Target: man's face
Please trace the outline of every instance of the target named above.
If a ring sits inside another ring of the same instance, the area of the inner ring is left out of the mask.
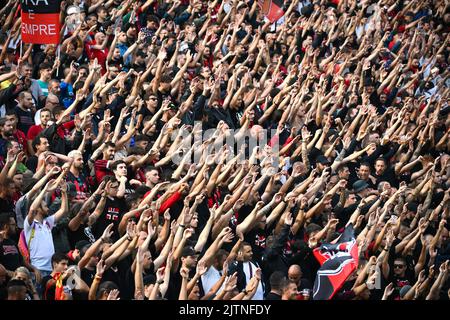
[[[93,16],[91,16],[87,18],[86,22],[89,27],[89,28],[97,24],[97,18]]]
[[[23,174],[18,174],[14,175],[13,179],[16,190],[18,191],[22,190],[23,184]]]
[[[113,160],[115,155],[115,148],[110,146],[106,149],[106,160]]]
[[[55,95],[55,96],[59,96],[59,95],[61,91],[60,87],[60,83],[58,82],[52,82],[48,87],[49,92]]]
[[[394,269],[394,274],[398,276],[404,276],[406,269],[406,265],[404,261],[402,260],[395,260],[394,263],[393,267]]]
[[[117,182],[113,182],[115,183],[112,183],[110,187],[109,187],[107,191],[110,196],[115,197],[117,194],[119,186],[119,183]]]
[[[84,162],[83,158],[81,154],[76,154],[78,155],[75,155],[73,164],[74,168],[79,169],[83,169]]]
[[[142,140],[136,143],[137,148],[138,147],[144,149],[142,150],[147,150],[147,148],[149,144],[149,142],[144,140]]]
[[[102,18],[102,19],[106,19],[107,17],[107,11],[102,9],[102,11],[101,9],[98,13],[98,16]]]
[[[51,113],[48,111],[43,111],[40,113],[40,117],[41,125],[45,127],[46,127],[49,120],[51,120]]]
[[[115,173],[115,175],[119,177],[126,176],[127,174],[127,168],[126,164],[122,163],[118,165],[114,173]]]
[[[61,260],[60,262],[56,263],[53,264],[53,271],[56,272],[61,272],[61,273],[67,270],[68,266],[68,260]]]
[[[16,183],[12,182],[8,185],[8,190],[6,191],[7,195],[7,197],[11,198],[13,197],[16,190],[15,184]]]
[[[33,106],[34,102],[33,103],[32,95],[30,93],[26,92],[20,102],[23,108],[28,109],[29,109]]]
[[[293,269],[295,270],[290,269],[288,272],[288,276],[289,280],[290,280],[296,283],[297,284],[299,284],[302,276],[302,273],[300,269]]]
[[[347,180],[348,179],[350,175],[350,171],[349,171],[348,167],[344,167],[343,169],[339,171],[338,176],[339,174],[339,179],[343,179]]]
[[[136,37],[137,33],[137,29],[135,25],[131,25],[127,31],[126,35],[131,38],[132,38]]]
[[[196,266],[198,257],[197,255],[192,255],[194,256],[188,256],[184,258],[184,266],[190,269],[194,268]]]
[[[41,79],[42,77],[44,81],[47,82],[51,79],[51,69],[41,69]]]
[[[252,247],[250,246],[244,246],[242,250],[243,261],[246,262],[251,261],[253,256]]]
[[[386,168],[386,166],[384,162],[385,161],[377,160],[375,164],[375,170],[377,175],[379,175],[383,174]]]
[[[9,226],[7,231],[8,235],[9,236],[14,236],[17,232],[17,225],[14,218],[10,217]]]
[[[149,182],[154,185],[158,183],[159,181],[159,174],[157,170],[151,170],[145,174],[145,179],[146,177],[147,182]]]
[[[10,122],[14,129],[15,128],[16,128],[18,121],[18,119],[16,115],[6,115],[6,120]]]
[[[40,143],[36,145],[37,151],[40,153],[44,152],[49,150],[49,146],[48,139],[43,137],[40,138]],[[56,157],[53,157],[53,155],[51,160]]]
[[[11,137],[13,134],[13,129],[14,131],[13,125],[11,121],[6,121],[5,124],[2,129],[2,134],[6,137]]]
[[[188,297],[188,300],[200,300],[200,290],[198,284],[195,284],[194,288],[193,288]]]
[[[32,71],[33,71],[31,67],[27,66],[24,66],[22,69],[22,75],[28,78],[31,78],[32,76]]]
[[[153,95],[150,95],[148,100],[147,101],[147,107],[150,111],[154,111],[157,105],[157,97]]]
[[[369,143],[379,143],[380,139],[380,135],[378,133],[374,133],[370,135],[369,136]]]
[[[97,44],[102,44],[105,38],[106,38],[105,34],[101,32],[97,32],[95,35],[95,40]]]
[[[194,214],[192,218],[190,223],[191,227],[196,228],[198,225],[198,215],[196,214]]]
[[[11,147],[7,150],[9,151],[11,150],[15,156],[16,155],[21,151],[22,151],[22,146],[16,141],[11,141]]]
[[[79,75],[81,80],[84,81],[85,81],[88,75],[88,70],[84,68],[80,68],[78,72],[78,76]]]
[[[115,60],[119,60],[121,55],[120,53],[120,49],[119,48],[115,48],[113,54],[113,59]],[[111,69],[110,70],[111,72]]]
[[[45,107],[46,108],[52,110],[53,110],[54,107],[59,105],[59,98],[57,96],[53,94],[49,94],[46,100]]]
[[[285,288],[283,296],[288,300],[296,300],[296,297],[298,293],[298,289],[296,284],[294,283],[289,283],[287,287],[288,288]]]
[[[356,203],[357,202],[357,198],[356,198],[355,194],[351,194],[347,197],[346,206],[350,206]]]
[[[143,257],[143,268],[145,269],[149,269],[151,265],[152,261],[152,257],[150,251],[147,250],[144,254]]]
[[[367,180],[369,177],[370,173],[370,169],[369,167],[365,165],[361,165],[361,166],[358,172],[360,179],[365,180]]]

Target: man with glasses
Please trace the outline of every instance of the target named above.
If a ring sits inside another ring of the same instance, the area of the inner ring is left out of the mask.
[[[390,270],[388,278],[388,283],[393,283],[394,287],[394,291],[393,296],[395,300],[400,300],[400,291],[402,287],[407,286],[412,286],[415,282],[414,270],[412,270],[408,267],[406,259],[402,257],[396,257],[392,265],[390,265]]]

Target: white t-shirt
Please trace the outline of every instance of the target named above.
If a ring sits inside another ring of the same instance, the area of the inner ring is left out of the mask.
[[[254,263],[250,262],[244,262],[243,265],[243,270],[245,274],[246,278],[246,283],[249,283],[250,280],[253,276],[258,268]],[[255,294],[252,298],[251,300],[263,300],[264,298],[264,291],[261,281],[259,281],[257,289]]]
[[[51,231],[55,224],[55,219],[53,215],[44,219],[43,224],[36,220],[30,225],[27,218],[25,219],[24,224],[24,230],[26,239],[29,246],[31,265],[40,270],[52,271],[51,259],[54,253],[55,253],[52,235]],[[33,228],[35,229],[33,237],[30,242]]]
[[[213,266],[211,266],[206,272],[205,274],[201,276],[201,281],[203,288],[205,294],[207,294],[214,285],[218,282],[221,277],[221,275],[219,271]],[[221,287],[217,292],[216,294],[219,294],[224,287],[224,282]]]

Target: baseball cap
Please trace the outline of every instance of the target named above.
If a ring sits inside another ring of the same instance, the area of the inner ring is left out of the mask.
[[[197,255],[197,254],[193,247],[189,246],[183,248],[181,256],[184,257]]]
[[[91,244],[89,241],[85,240],[81,240],[77,242],[76,241],[75,248],[76,249],[77,249],[81,251],[84,247]]]
[[[326,164],[330,164],[330,162],[325,156],[321,155],[319,155],[316,160],[316,163],[320,163],[326,165]]]
[[[365,189],[369,186],[368,183],[363,180],[358,180],[353,184],[353,188],[354,192],[359,192],[364,190]]]

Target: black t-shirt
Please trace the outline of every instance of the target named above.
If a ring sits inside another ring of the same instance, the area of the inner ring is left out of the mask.
[[[15,212],[15,207],[12,201],[8,199],[4,199],[0,197],[0,206],[1,212],[4,212],[11,213]]]
[[[0,262],[7,270],[11,271],[15,271],[19,267],[23,265],[23,259],[19,251],[15,242],[9,239],[4,239],[0,244]]]
[[[118,231],[118,227],[121,220],[123,216],[127,211],[127,205],[125,199],[117,198],[112,199],[108,197],[103,211],[101,215],[94,224],[93,233],[96,239],[99,239],[106,228],[109,224],[113,223],[114,225],[113,229],[114,232],[111,238],[113,241],[117,241],[120,237]]]
[[[393,168],[389,167],[380,175],[377,175],[375,172],[373,175],[376,179],[376,185],[378,186],[380,182],[385,181],[389,182],[391,186],[396,187],[398,187],[399,183],[397,179]]]
[[[261,263],[261,259],[264,253],[264,251],[266,247],[266,241],[267,237],[269,234],[266,229],[253,229],[245,234],[244,237],[244,241],[249,243],[251,245],[253,253],[253,260],[256,260],[260,265]]]
[[[90,190],[89,183],[85,176],[83,174],[79,174],[78,178],[71,172],[69,171],[67,175],[66,181],[74,183],[77,193],[75,199],[85,199],[89,197]]]
[[[270,292],[269,295],[268,293],[264,300],[281,300],[281,296],[275,293]]]
[[[17,128],[26,134],[31,126],[34,125],[34,121],[32,112],[30,111],[26,111],[18,107],[15,107],[15,112],[18,118]]]
[[[91,286],[95,276],[96,272],[95,268],[91,270],[85,267],[81,271],[81,278],[89,287]]]
[[[29,156],[27,161],[26,163],[26,167],[33,172],[36,172],[38,161],[38,157],[34,155],[30,156]]]

